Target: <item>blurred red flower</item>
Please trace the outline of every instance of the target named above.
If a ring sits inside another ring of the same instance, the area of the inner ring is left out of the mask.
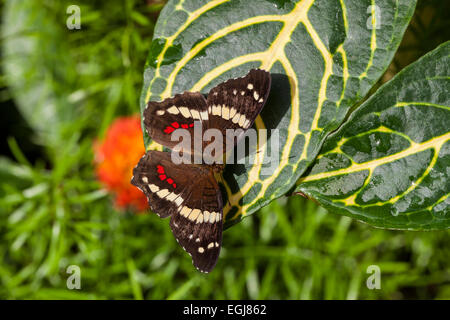
[[[94,148],[96,171],[98,178],[108,191],[115,196],[115,205],[119,208],[129,208],[136,211],[144,211],[147,207],[147,198],[142,192],[130,183],[133,169],[145,152],[142,137],[142,133],[139,116],[130,116],[117,118],[109,127],[103,141],[94,141]]]

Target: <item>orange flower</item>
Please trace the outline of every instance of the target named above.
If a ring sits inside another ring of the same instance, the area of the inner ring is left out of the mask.
[[[98,178],[105,188],[115,195],[115,205],[119,208],[131,208],[135,210],[142,211],[147,208],[147,198],[142,192],[130,183],[133,168],[145,152],[142,137],[142,133],[139,116],[131,116],[129,117],[121,117],[114,121],[108,129],[102,142],[96,141],[94,144],[96,171]]]

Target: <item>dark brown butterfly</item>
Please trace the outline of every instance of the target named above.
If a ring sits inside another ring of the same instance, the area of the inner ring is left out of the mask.
[[[222,164],[208,162],[199,164],[173,164],[170,152],[148,151],[142,158],[134,169],[131,183],[143,191],[148,198],[150,208],[162,218],[171,217],[170,223],[171,229],[177,241],[192,256],[194,267],[203,272],[209,272],[214,268],[220,252],[222,240],[223,204],[220,189],[214,173],[219,173],[224,169]],[[176,129],[187,129],[194,138],[194,123],[200,123],[203,132],[208,129],[218,129],[222,134],[225,147],[227,129],[241,129],[245,131],[251,126],[262,109],[269,94],[271,82],[270,73],[259,69],[253,69],[244,77],[226,81],[213,88],[209,93],[207,99],[199,92],[185,92],[159,102],[149,101],[143,114],[145,128],[151,139],[166,147],[173,149],[178,142],[171,140],[171,136]],[[202,140],[200,153],[209,144]],[[186,152],[193,156],[196,152],[193,148]]]

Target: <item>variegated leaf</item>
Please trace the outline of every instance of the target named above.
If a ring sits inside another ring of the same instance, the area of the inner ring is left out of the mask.
[[[213,86],[228,79],[245,75],[251,68],[262,68],[272,73],[272,88],[268,103],[255,123],[257,129],[277,129],[279,134],[261,140],[255,149],[250,151],[246,158],[252,165],[228,165],[225,172],[224,197],[227,226],[244,216],[248,215],[290,190],[316,157],[326,136],[341,124],[350,107],[363,97],[388,66],[397,48],[414,10],[416,0],[304,0],[300,1],[288,0],[169,0],[158,20],[144,76],[144,84],[141,101],[141,112],[149,100],[159,101],[184,91],[199,91],[206,94]],[[264,161],[269,159],[271,141],[276,138],[279,143],[279,163],[266,175],[261,174]],[[148,149],[161,149],[145,135],[144,139]]]
[[[321,152],[307,176],[300,179],[297,190],[317,200],[331,211],[338,212],[380,227],[404,229],[437,229],[450,227],[450,95],[450,42],[447,42],[405,69],[376,92],[371,98],[358,108],[341,128],[327,139]]]

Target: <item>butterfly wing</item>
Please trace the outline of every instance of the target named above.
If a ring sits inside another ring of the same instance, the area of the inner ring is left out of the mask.
[[[231,79],[218,85],[211,90],[208,95],[207,100],[209,119],[207,126],[209,128],[216,128],[222,131],[224,137],[226,137],[226,129],[241,129],[244,131],[251,127],[267,100],[270,91],[271,83],[271,77],[269,72],[259,69],[252,69],[246,76],[241,78]],[[239,137],[227,146],[234,146]],[[226,141],[224,138],[224,146]]]
[[[148,151],[141,159],[133,171],[132,184],[142,190],[148,198],[151,209],[163,218],[171,216],[170,225],[177,242],[192,256],[194,266],[202,272],[208,272],[212,270],[216,263],[220,252],[222,240],[222,223],[223,215],[222,210],[223,206],[220,190],[212,170],[207,166],[184,164],[176,165],[171,161],[169,152]]]
[[[187,129],[192,139],[190,146],[194,149],[194,122],[200,123],[203,129],[205,123],[208,119],[207,106],[206,100],[202,94],[198,92],[183,92],[185,93],[175,95],[173,98],[168,98],[160,102],[149,101],[146,108],[143,113],[145,128],[150,138],[162,145],[172,149],[180,142],[178,141],[171,141],[171,134],[177,129]],[[192,148],[188,153],[194,154]]]
[[[191,256],[195,267],[202,272],[208,272],[213,269],[218,259],[222,243],[223,214],[222,210],[223,206],[222,199],[219,187],[211,171],[198,176],[191,183],[190,195],[181,210],[171,216],[170,224],[172,231],[178,242]]]
[[[211,89],[206,100],[200,92],[185,92],[159,102],[149,101],[144,112],[144,124],[150,138],[162,145],[172,149],[177,145],[178,141],[171,141],[171,135],[177,128],[188,129],[191,139],[189,154],[194,155],[194,146],[199,145],[202,150],[210,143],[206,141],[195,142],[193,138],[202,139],[202,136],[198,137],[194,136],[194,121],[201,123],[202,133],[209,129],[218,129],[223,135],[223,153],[227,151],[226,147],[233,147],[240,137],[227,142],[226,129],[242,129],[242,134],[251,126],[262,109],[267,100],[270,91],[271,81],[270,72],[258,69],[252,69],[245,77],[228,80]]]
[[[194,265],[201,271],[208,272],[215,266],[221,249],[222,233],[223,205],[220,190],[211,167],[191,164],[174,165],[170,159],[170,153],[149,151],[144,156],[133,171],[132,183],[143,191],[148,198],[151,209],[163,218],[171,216],[170,224],[173,234],[182,247],[192,256]],[[238,141],[239,137],[231,142],[226,141],[226,129],[242,129],[243,132],[251,126],[262,109],[268,97],[271,83],[270,73],[263,70],[253,69],[243,78],[232,79],[220,84],[211,90],[206,101],[201,93],[186,92],[160,102],[149,102],[144,112],[144,125],[150,137],[157,142],[172,149],[177,145],[178,141],[171,141],[171,134],[179,128],[188,130],[192,140],[190,154],[194,155],[195,137],[194,130],[195,126],[194,122],[199,121],[203,132],[207,129],[218,129],[224,138],[224,147],[233,146]],[[203,149],[208,143],[199,142]]]

